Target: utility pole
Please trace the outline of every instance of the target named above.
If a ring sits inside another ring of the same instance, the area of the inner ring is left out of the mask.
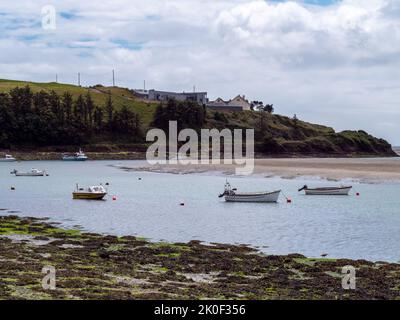
[[[115,72],[113,68],[112,72],[113,82],[113,87],[115,87]]]
[[[196,90],[196,86],[193,86],[193,91],[195,94]]]
[[[78,73],[78,86],[80,87],[81,86],[80,81],[80,73]]]
[[[58,83],[58,74],[56,74],[56,81],[54,82]]]
[[[144,88],[143,86],[145,92],[146,90],[146,80],[144,80]]]

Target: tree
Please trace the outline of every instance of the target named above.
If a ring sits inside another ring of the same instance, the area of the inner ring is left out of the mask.
[[[95,107],[94,104],[93,100],[92,100],[90,92],[88,91],[85,98],[85,114],[84,119],[85,117],[85,124],[88,128],[92,128],[93,122],[93,112]]]
[[[103,119],[103,112],[100,108],[96,106],[94,112],[93,118],[94,122],[94,128],[96,131],[100,131],[102,127]]]
[[[105,106],[105,112],[107,116],[107,124],[108,130],[110,130],[111,131],[113,127],[113,116],[114,110],[112,98],[111,93],[111,91],[109,91]]]
[[[68,122],[72,121],[72,112],[73,100],[72,96],[69,92],[65,92],[62,97],[61,106],[62,111],[64,115],[66,122]]]
[[[267,104],[266,106],[265,104],[264,110],[269,113],[271,114],[275,111],[274,110],[273,104]]]
[[[85,113],[85,103],[84,99],[82,95],[79,95],[74,105],[74,117],[76,122],[81,125],[84,123]]]

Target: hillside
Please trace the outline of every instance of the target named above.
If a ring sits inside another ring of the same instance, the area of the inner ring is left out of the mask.
[[[70,92],[75,99],[80,95],[84,95],[89,91],[96,105],[100,106],[104,106],[109,92],[111,92],[113,102],[116,109],[120,108],[125,105],[133,109],[141,115],[141,118],[146,126],[150,123],[157,104],[144,102],[136,98],[131,91],[125,88],[115,87],[106,87],[99,85],[92,87],[81,87],[69,84],[64,84],[52,82],[48,83],[27,82],[21,81],[0,79],[0,93],[6,93],[16,87],[22,87],[29,86],[34,93],[42,91],[48,92],[55,91],[58,95],[62,95],[65,92]]]
[[[208,122],[210,126],[222,129],[226,127],[231,128],[241,127],[242,128],[255,128],[256,136],[256,151],[265,155],[300,156],[361,156],[394,156],[398,155],[392,149],[391,145],[385,140],[374,137],[362,130],[337,132],[332,128],[325,126],[314,124],[280,115],[249,111],[240,113],[224,113],[222,117],[219,113],[214,113],[213,119]]]
[[[72,126],[60,130],[59,115],[44,119],[38,110],[36,116],[37,127],[42,131],[43,123],[54,122],[45,132],[38,136],[42,139],[32,138],[30,142],[22,138],[15,140],[6,127],[16,130],[16,126],[21,126],[17,133],[33,123],[31,114],[27,116],[24,123],[19,120],[23,117],[17,109],[14,116],[15,126],[9,126],[9,120],[3,120],[5,124],[0,129],[0,149],[12,149],[17,150],[29,148],[37,148],[48,150],[71,149],[78,145],[85,146],[86,151],[116,151],[143,151],[146,146],[144,139],[146,131],[154,123],[159,123],[158,127],[163,128],[169,120],[178,120],[180,127],[229,129],[240,128],[255,128],[256,151],[259,155],[272,156],[396,156],[390,144],[384,140],[376,138],[363,131],[347,131],[336,133],[332,128],[302,121],[298,119],[264,112],[249,111],[241,112],[233,112],[227,111],[219,112],[208,110],[188,104],[176,103],[172,106],[165,107],[166,112],[161,117],[158,122],[154,121],[159,104],[142,100],[136,97],[130,89],[116,87],[106,87],[99,85],[87,88],[68,84],[27,82],[10,80],[0,80],[0,92],[6,95],[9,102],[23,99],[24,93],[19,93],[23,98],[13,99],[8,96],[14,88],[24,88],[29,85],[32,105],[36,102],[33,94],[44,93],[45,98],[41,97],[49,110],[55,109],[51,106],[51,95],[54,91],[58,100],[55,105],[62,104],[63,95],[66,91],[72,95],[74,109],[80,97],[85,96],[89,93],[94,105],[102,116],[97,118],[96,126],[96,109],[93,115],[89,114],[90,122],[89,126],[85,115],[70,119]],[[114,129],[110,129],[105,119],[107,101],[110,93],[115,112],[116,121],[119,120]],[[125,117],[130,117],[127,125],[136,121],[135,131],[128,128],[121,133],[115,134],[124,123]],[[71,129],[83,134],[78,139],[71,139]],[[136,135],[134,139],[128,138],[134,131]],[[9,116],[9,112],[3,112],[3,117]],[[0,100],[0,111],[2,106],[5,100]],[[20,108],[24,108],[24,103],[20,103]],[[52,135],[51,139],[43,138]],[[45,111],[44,116],[50,116]],[[31,135],[28,131],[25,136]],[[80,124],[74,124],[79,120]]]

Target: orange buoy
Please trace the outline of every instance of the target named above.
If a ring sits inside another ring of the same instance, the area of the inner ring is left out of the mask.
[[[292,203],[292,200],[291,199],[287,199],[287,203]]]
[[[116,195],[115,197],[114,195],[112,198],[113,201],[116,201],[117,199]]]

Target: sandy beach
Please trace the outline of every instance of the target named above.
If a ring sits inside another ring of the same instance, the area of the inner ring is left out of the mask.
[[[289,179],[305,176],[316,176],[331,180],[352,179],[367,182],[400,181],[400,158],[294,158],[286,159],[255,159],[255,166],[253,174],[260,175],[264,175],[265,177],[276,176]],[[236,166],[223,164],[215,165],[179,165],[151,165],[138,167],[126,168],[124,169],[156,172],[189,174],[190,173],[221,172],[228,175],[234,174]]]

